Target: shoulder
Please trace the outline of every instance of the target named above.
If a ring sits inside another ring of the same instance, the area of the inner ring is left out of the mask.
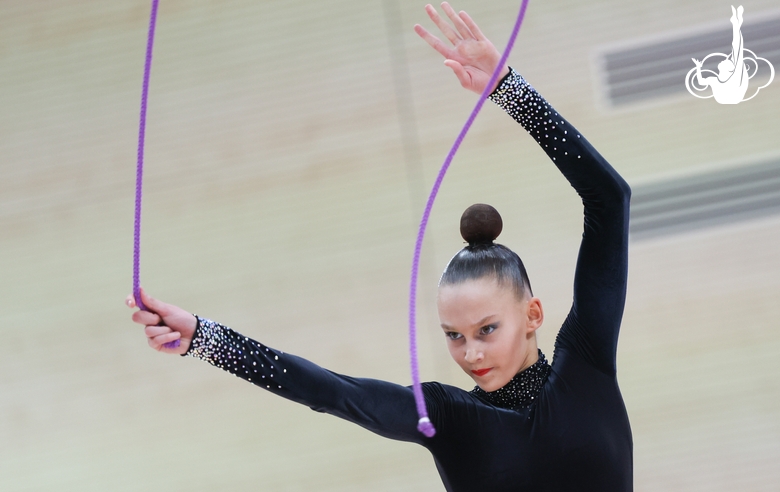
[[[460,388],[454,386],[434,381],[432,382],[426,382],[422,383],[423,392],[426,398],[436,399],[440,400],[447,399],[455,399],[455,400],[471,396],[468,392]]]
[[[497,407],[473,393],[454,386],[435,382],[423,383],[423,391],[426,402],[430,412],[449,421],[460,421],[486,417],[487,415],[502,414],[506,413],[515,414],[514,410]]]
[[[428,405],[433,405],[439,408],[449,408],[451,409],[460,407],[487,406],[484,402],[469,392],[460,388],[450,385],[437,382],[427,382],[422,384],[424,396]]]

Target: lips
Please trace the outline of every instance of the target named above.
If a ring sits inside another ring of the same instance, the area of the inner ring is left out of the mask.
[[[485,368],[487,369],[474,370],[470,371],[477,376],[481,376],[480,377],[485,375],[493,369],[491,368]]]

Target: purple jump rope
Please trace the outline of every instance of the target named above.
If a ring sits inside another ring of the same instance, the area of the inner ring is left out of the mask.
[[[420,381],[417,351],[416,322],[416,299],[420,257],[422,245],[432,207],[444,177],[457,151],[489,95],[491,89],[496,83],[501,69],[506,62],[519,32],[529,0],[523,0],[509,40],[497,66],[473,110],[446,157],[429,196],[419,227],[412,264],[409,301],[409,339],[411,370],[415,400],[419,417],[418,430],[428,437],[435,436],[435,429],[429,420]],[[147,310],[140,297],[140,234],[144,147],[148,93],[154,38],[159,0],[152,0],[144,72],[140,117],[137,164],[134,239],[133,293],[137,306],[143,310]],[[180,344],[180,340],[164,344],[168,348],[177,348]]]
[[[523,20],[528,0],[523,0],[512,32],[498,64],[477,103],[446,157],[437,177],[427,201],[425,209],[419,227],[412,264],[409,299],[409,341],[411,372],[413,383],[413,390],[419,419],[417,429],[427,437],[433,437],[436,431],[428,416],[420,381],[417,352],[416,319],[416,303],[419,265],[422,245],[432,207],[444,177],[458,149],[497,81],[500,71],[505,64],[514,44]]]
[[[133,279],[133,294],[136,304],[141,310],[148,311],[141,299],[140,292],[140,233],[143,178],[143,166],[147,107],[150,74],[155,30],[159,0],[152,0],[147,42],[140,114],[137,162],[135,207],[134,238]],[[180,339],[164,344],[165,348],[176,348],[180,346]]]

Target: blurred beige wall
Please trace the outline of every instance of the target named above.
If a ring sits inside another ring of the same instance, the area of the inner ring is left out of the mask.
[[[416,21],[430,26],[420,4],[403,1],[161,1],[149,106],[141,281],[153,295],[229,325],[265,343],[308,358],[335,371],[409,384],[405,328],[408,270],[422,202],[451,143],[475,101],[410,28]],[[131,288],[133,198],[138,109],[148,11],[148,2],[0,1],[0,490],[168,490],[382,491],[443,490],[429,454],[416,446],[384,440],[351,425],[277,398],[196,360],[162,356],[150,350],[122,301]],[[619,349],[619,379],[634,428],[636,491],[775,491],[780,477],[780,304],[780,215],[632,243],[629,295]],[[779,155],[780,85],[777,81],[753,100],[730,108],[684,94],[616,111],[599,103],[593,55],[604,47],[728,20],[729,4],[702,0],[649,2],[606,0],[594,2],[532,1],[511,62],[634,185]],[[461,245],[456,225],[462,209],[475,202],[491,202],[502,212],[506,226],[501,241],[522,255],[548,316],[539,343],[550,357],[555,335],[568,310],[582,220],[579,199],[530,137],[497,108],[486,105],[448,175],[431,218],[421,280],[421,376],[468,388],[473,384],[448,357],[433,308],[437,275]],[[468,0],[454,7],[467,9],[497,45],[504,45],[520,2]],[[745,18],[777,8],[774,0],[744,2]]]

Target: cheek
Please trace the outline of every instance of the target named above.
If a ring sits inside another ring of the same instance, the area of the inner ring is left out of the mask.
[[[492,351],[491,350],[492,359],[503,367],[511,364],[513,358],[513,354],[517,351],[517,347],[512,343],[503,343],[499,344],[495,344]]]
[[[506,336],[492,344],[493,352],[496,356],[500,357],[502,361],[511,365],[519,358],[522,358],[525,351],[524,348],[527,342],[527,341],[522,329],[518,329],[506,333]]]

